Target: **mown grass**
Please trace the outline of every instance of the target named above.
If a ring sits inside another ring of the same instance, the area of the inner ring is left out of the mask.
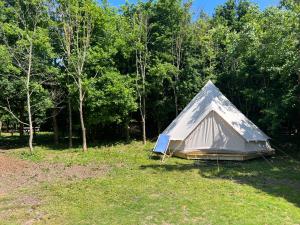
[[[149,159],[149,153],[154,143],[149,143],[145,146],[138,142],[134,141],[128,144],[122,143],[95,146],[86,153],[81,153],[80,148],[55,150],[48,146],[37,147],[34,154],[24,153],[24,149],[13,150],[8,153],[22,159],[37,162],[47,161],[51,163],[64,163],[68,165],[86,165],[92,163],[107,165],[111,168],[109,173],[101,177],[72,182],[44,183],[36,187],[24,189],[20,192],[24,194],[33,193],[43,200],[42,202],[32,213],[23,208],[16,210],[9,219],[0,222],[0,224],[17,224],[27,220],[36,212],[45,215],[34,223],[39,224],[197,224],[300,224],[300,164],[298,159],[284,155],[278,155],[272,158],[251,160],[246,162],[219,162],[191,161],[175,158],[168,159],[163,163],[154,159]]]

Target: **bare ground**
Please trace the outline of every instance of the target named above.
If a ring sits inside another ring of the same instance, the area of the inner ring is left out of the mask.
[[[5,220],[14,214],[18,210],[23,208],[30,219],[25,221],[20,221],[20,224],[30,225],[44,218],[47,214],[39,211],[38,208],[42,203],[42,199],[33,191],[25,193],[20,192],[20,188],[26,188],[35,186],[44,182],[54,183],[52,182],[68,182],[90,178],[102,177],[108,173],[110,169],[110,167],[106,165],[101,165],[91,164],[83,166],[81,165],[75,165],[67,166],[61,163],[51,163],[45,162],[39,163],[35,163],[10,157],[5,154],[0,154],[0,224],[2,219]]]
[[[105,165],[101,165],[89,164],[84,166],[82,165],[74,165],[68,166],[62,163],[51,163],[45,162],[39,163],[35,163],[13,158],[5,155],[0,155],[0,194],[8,193],[21,187],[26,187],[35,185],[44,182],[49,182],[68,181],[85,179],[90,178],[100,177],[106,174],[110,170],[109,166]]]

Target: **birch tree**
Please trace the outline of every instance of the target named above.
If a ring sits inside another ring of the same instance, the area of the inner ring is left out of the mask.
[[[64,102],[66,93],[64,89],[63,89],[59,80],[54,78],[47,85],[50,92],[50,97],[53,103],[52,112],[51,114],[53,127],[54,138],[54,142],[56,145],[59,144],[59,131],[58,126],[57,117],[62,109],[63,109],[62,103]]]
[[[92,32],[99,15],[98,7],[94,1],[90,0],[83,0],[79,1],[75,0],[59,0],[57,10],[59,21],[59,30],[60,40],[64,54],[63,56],[64,64],[68,74],[72,79],[73,83],[76,87],[78,92],[79,112],[82,136],[82,147],[83,151],[87,151],[86,130],[84,118],[84,101],[86,96],[85,83],[87,76],[85,72],[85,68],[89,51],[91,47]],[[68,119],[71,121],[71,114]],[[70,102],[69,107],[70,109]]]
[[[9,53],[9,57],[13,65],[16,69],[14,74],[11,74],[9,79],[13,81],[18,80],[22,83],[25,91],[26,99],[26,105],[27,117],[26,121],[20,119],[11,107],[11,103],[7,97],[7,104],[1,106],[1,108],[8,112],[15,119],[20,123],[29,127],[29,138],[28,143],[30,152],[33,152],[33,137],[34,133],[33,126],[34,121],[33,117],[41,108],[44,112],[51,104],[48,98],[33,101],[33,98],[40,98],[39,94],[47,94],[42,86],[44,81],[47,80],[46,75],[49,68],[47,64],[52,55],[51,51],[52,49],[49,43],[48,31],[46,26],[49,20],[47,12],[47,3],[43,0],[33,0],[23,1],[20,0],[16,1],[0,1],[0,8],[2,16],[0,34],[2,39],[2,43],[7,49]]]
[[[179,111],[178,106],[178,90],[179,76],[182,64],[183,59],[184,47],[183,49],[184,41],[186,40],[189,27],[190,16],[189,12],[191,5],[190,1],[189,2],[185,4],[183,8],[180,8],[179,19],[177,26],[172,36],[173,42],[172,46],[173,64],[176,68],[174,75],[173,89],[174,97],[175,112],[177,117]]]
[[[134,15],[134,19],[135,41],[135,51],[136,73],[136,88],[138,96],[138,102],[142,125],[143,144],[146,144],[146,78],[149,56],[149,52],[148,50],[150,25],[149,24],[149,15],[146,9],[138,8],[137,12]]]

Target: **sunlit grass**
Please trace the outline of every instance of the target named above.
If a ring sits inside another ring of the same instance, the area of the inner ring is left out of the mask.
[[[216,162],[196,162],[175,158],[167,159],[163,164],[159,160],[149,159],[150,151],[154,143],[148,143],[145,147],[139,142],[134,141],[128,144],[122,143],[111,145],[97,145],[89,149],[88,153],[83,153],[80,148],[54,150],[48,146],[38,146],[33,155],[25,153],[26,148],[20,148],[9,153],[15,157],[35,162],[65,163],[67,165],[86,165],[91,163],[107,165],[111,168],[109,173],[101,177],[71,182],[43,183],[38,186],[24,189],[22,193],[38,193],[43,203],[34,210],[44,215],[34,223],[38,224],[300,224],[300,164],[297,160],[281,156],[268,159],[268,164],[263,158],[245,162],[219,162],[219,168]],[[29,219],[34,213],[24,213],[24,209],[18,209],[15,214],[1,223],[12,224]]]

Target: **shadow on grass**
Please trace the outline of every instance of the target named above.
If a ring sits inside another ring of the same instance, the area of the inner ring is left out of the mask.
[[[241,184],[249,185],[271,195],[284,198],[298,207],[300,207],[300,162],[290,157],[283,155],[278,155],[267,159],[256,159],[244,162],[222,161],[217,162],[215,161],[197,161],[189,163],[178,163],[168,164],[168,162],[159,165],[155,164],[149,165],[144,165],[140,166],[140,169],[151,169],[170,172],[175,171],[182,171],[197,170],[200,176],[207,179],[220,179],[229,180]]]
[[[35,136],[33,142],[34,146],[38,146],[42,145],[43,146],[48,147],[54,150],[62,150],[68,148],[67,144],[68,142],[67,138],[63,138],[61,139],[59,144],[58,145],[54,144],[53,137],[54,136],[50,133],[42,133]],[[28,147],[28,135],[21,136],[15,135],[13,136],[4,136],[0,137],[0,149],[3,150],[8,150]],[[75,148],[79,146],[79,142],[78,138],[73,138],[73,142]]]
[[[64,137],[59,139],[59,144],[55,144],[53,140],[53,134],[49,132],[50,133],[41,133],[35,136],[34,139],[34,146],[42,146],[48,148],[49,150],[60,151],[69,149],[68,146],[68,137]],[[28,137],[29,136],[25,135],[21,137],[16,135],[12,136],[1,136],[0,139],[0,149],[1,151],[10,150],[29,147],[28,146]],[[97,147],[95,146],[100,147],[114,145],[117,143],[120,144],[126,144],[130,143],[130,141],[122,140],[117,140],[119,141],[113,140],[102,140],[98,142],[89,142],[89,146],[90,148]],[[80,148],[81,148],[81,139],[77,137],[73,137],[73,149]]]

